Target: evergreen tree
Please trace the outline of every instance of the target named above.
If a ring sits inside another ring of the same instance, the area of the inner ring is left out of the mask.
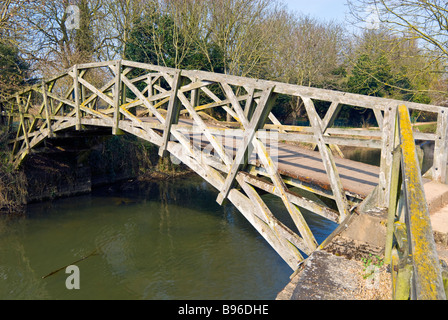
[[[20,55],[18,48],[12,45],[4,43],[0,41],[0,100],[15,91],[21,86],[25,85],[26,81],[28,77],[29,70],[29,66]]]

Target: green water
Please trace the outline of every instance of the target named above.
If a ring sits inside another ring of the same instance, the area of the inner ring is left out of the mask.
[[[279,256],[231,204],[220,206],[216,203],[217,191],[195,176],[169,182],[153,183],[129,187],[105,187],[88,195],[29,205],[26,215],[17,217],[0,217],[0,299],[199,299],[274,299],[289,281],[292,271]],[[78,261],[80,289],[67,290],[65,282],[69,276],[64,267],[86,256],[86,260]],[[313,217],[311,224],[320,241],[333,229],[334,225]],[[281,204],[273,198],[269,206],[282,214]],[[42,277],[61,268],[61,270],[43,279]]]

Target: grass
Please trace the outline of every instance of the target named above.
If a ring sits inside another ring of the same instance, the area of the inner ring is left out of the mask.
[[[414,124],[414,128],[419,129],[417,130],[423,133],[435,133],[437,128],[437,124],[436,122],[433,122],[429,123],[420,123]]]

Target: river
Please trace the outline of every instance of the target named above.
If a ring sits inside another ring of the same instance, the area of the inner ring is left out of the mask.
[[[25,216],[0,217],[0,299],[200,299],[274,299],[289,281],[292,271],[287,265],[236,209],[230,203],[220,206],[215,202],[218,192],[195,175],[170,181],[110,186],[97,189],[88,195],[68,198],[29,205]],[[320,243],[334,228],[335,224],[311,215],[310,224]],[[75,263],[79,270],[79,289],[67,289],[65,280],[72,275],[65,272],[65,266]],[[276,198],[265,194],[266,201],[272,209],[282,215],[284,210]]]

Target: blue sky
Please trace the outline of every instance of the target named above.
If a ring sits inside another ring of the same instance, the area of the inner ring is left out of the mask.
[[[304,13],[316,18],[328,20],[334,19],[340,22],[345,21],[345,16],[347,11],[348,11],[345,0],[283,0],[284,3],[292,10]]]

